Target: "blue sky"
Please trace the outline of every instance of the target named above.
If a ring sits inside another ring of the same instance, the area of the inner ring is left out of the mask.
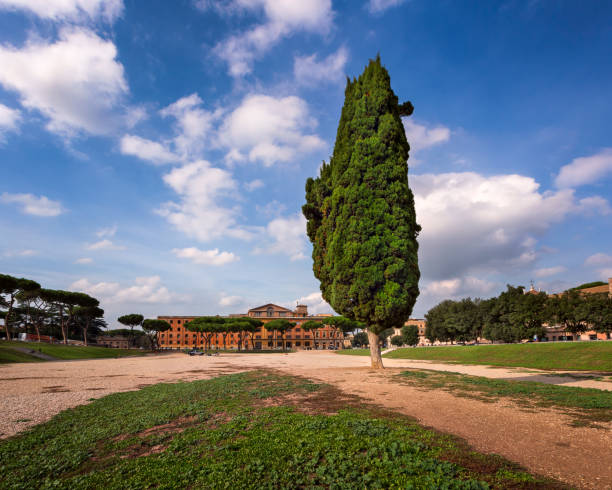
[[[141,1],[129,0],[0,0],[0,271],[37,280],[45,287],[85,291],[99,298],[112,326],[118,314],[209,314],[239,312],[270,301],[290,307],[300,300],[314,312],[328,311],[312,273],[311,253],[300,208],[304,201],[304,183],[332,153],[346,76],[358,76],[368,61],[379,52],[400,101],[411,100],[416,112],[404,122],[411,149],[409,180],[415,194],[418,220],[424,229],[420,238],[421,294],[412,316],[419,317],[443,298],[496,296],[510,282],[557,292],[574,284],[612,277],[612,134],[612,6],[609,2],[364,0],[352,1],[226,0]]]

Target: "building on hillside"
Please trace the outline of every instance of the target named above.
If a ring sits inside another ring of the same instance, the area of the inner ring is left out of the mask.
[[[250,335],[244,336],[242,349],[275,349],[282,348],[282,340],[278,332],[266,330],[265,323],[280,318],[296,323],[296,326],[285,333],[285,344],[287,348],[306,349],[337,349],[343,347],[344,336],[341,330],[325,324],[325,320],[332,315],[308,315],[307,305],[297,305],[295,311],[270,303],[251,309],[245,314],[230,314],[227,318],[250,317],[260,320],[264,323],[259,332],[255,333],[252,341]],[[159,347],[163,349],[179,349],[200,347],[203,343],[203,337],[201,333],[190,332],[184,325],[198,316],[158,316],[158,319],[167,321],[171,326],[170,330],[158,334]],[[219,333],[212,336],[211,344],[212,348],[220,349],[225,348],[238,350],[239,334],[231,332],[225,335]],[[303,330],[300,325],[309,320],[319,321],[325,326],[313,332]]]
[[[105,347],[123,349],[129,349],[129,338],[122,336],[106,336],[102,335],[97,337],[96,342],[97,344]]]
[[[610,340],[611,337],[609,333],[600,333],[593,330],[587,331],[581,334],[573,334],[575,333],[565,331],[564,327],[560,325],[553,325],[551,326],[545,326],[545,332],[542,340],[549,341],[563,341],[582,340],[586,341],[591,340]],[[581,294],[607,294],[612,298],[612,277],[608,279],[608,284],[591,287],[579,290]]]

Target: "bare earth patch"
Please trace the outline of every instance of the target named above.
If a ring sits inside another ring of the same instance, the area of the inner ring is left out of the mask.
[[[133,358],[5,365],[0,367],[0,412],[4,415],[0,420],[0,437],[7,437],[50,418],[61,411],[114,392],[129,391],[154,383],[165,382],[189,381],[258,368],[269,368],[327,383],[337,388],[341,394],[316,401],[316,393],[311,395],[311,403],[300,399],[268,400],[264,403],[288,403],[311,413],[335,413],[345,404],[354,402],[357,394],[369,402],[415,418],[424,425],[459,436],[478,451],[499,454],[537,473],[583,488],[612,489],[612,428],[610,424],[602,429],[571,426],[569,417],[561,411],[551,408],[528,410],[507,400],[490,403],[475,399],[459,397],[441,390],[424,390],[396,383],[391,378],[405,368],[437,369],[493,378],[541,380],[552,378],[540,372],[506,368],[492,369],[485,366],[465,366],[403,360],[385,360],[386,370],[382,372],[370,371],[368,357],[340,356],[330,352],[314,352],[310,351],[286,355],[272,354],[245,355],[223,354],[217,357],[190,357],[183,354],[170,354]],[[611,383],[594,379],[578,379],[567,376],[563,385],[609,389]],[[51,379],[64,383],[52,385]],[[145,449],[153,451],[154,445]]]

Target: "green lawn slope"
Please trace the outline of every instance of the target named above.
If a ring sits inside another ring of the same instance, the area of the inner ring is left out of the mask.
[[[612,342],[604,341],[597,342],[537,343],[497,345],[455,346],[408,348],[398,349],[385,355],[386,358],[442,361],[455,363],[534,368],[539,369],[582,370],[612,372]],[[350,353],[353,351],[344,351]]]
[[[114,349],[102,347],[94,347],[74,346],[59,344],[53,344],[29,342],[9,341],[0,341],[0,363],[25,362],[40,362],[42,360],[28,354],[20,352],[18,349],[24,349],[33,350],[52,357],[58,360],[108,358],[143,355],[148,352],[136,349]]]

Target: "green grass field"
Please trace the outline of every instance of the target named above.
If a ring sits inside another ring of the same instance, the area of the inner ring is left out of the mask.
[[[566,488],[556,482],[532,476],[517,466],[497,456],[476,453],[462,440],[421,427],[410,418],[369,405],[357,397],[344,394],[331,387],[300,378],[260,372],[237,374],[187,383],[153,385],[139,391],[114,394],[61,413],[48,422],[0,443],[1,488],[21,489],[40,488],[270,488],[434,488],[457,489],[512,488]]]
[[[110,358],[139,355],[143,355],[148,352],[137,349],[113,349],[102,347],[69,346],[69,345],[28,342],[10,341],[0,341],[0,363],[27,362],[45,362],[29,354],[16,351],[15,347],[38,351],[59,360]]]
[[[496,402],[501,398],[510,399],[522,406],[530,408],[541,407],[554,407],[564,411],[572,418],[572,425],[577,426],[588,425],[598,427],[597,422],[612,422],[612,391],[547,384],[537,382],[494,379],[444,371],[418,370],[409,370],[396,375],[394,379],[400,382],[428,390],[440,389],[451,392],[459,396],[474,398],[484,401]]]
[[[531,368],[549,370],[582,370],[612,372],[612,341],[599,341],[597,342],[537,343],[497,345],[425,347],[397,349],[385,355],[384,358],[430,360],[456,363]],[[347,355],[369,355],[369,351],[365,349],[352,349],[336,352]]]

